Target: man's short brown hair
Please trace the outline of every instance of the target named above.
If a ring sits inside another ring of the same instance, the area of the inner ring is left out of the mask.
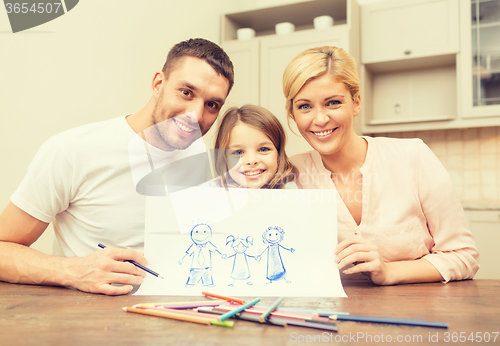
[[[194,38],[179,43],[173,46],[169,52],[165,63],[162,70],[168,80],[169,75],[173,68],[175,68],[181,58],[188,56],[199,58],[205,61],[219,74],[226,78],[229,83],[228,94],[234,83],[234,69],[231,60],[221,47],[214,43],[205,39],[199,38]]]

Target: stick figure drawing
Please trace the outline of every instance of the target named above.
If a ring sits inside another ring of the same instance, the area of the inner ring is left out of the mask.
[[[231,274],[231,278],[233,279],[233,282],[227,286],[233,287],[235,283],[235,280],[246,280],[247,285],[251,285],[253,284],[249,279],[251,276],[248,263],[247,258],[248,257],[256,259],[256,257],[249,255],[245,253],[249,246],[253,244],[253,239],[250,235],[245,239],[239,238],[235,238],[231,235],[226,238],[226,245],[231,244],[232,249],[235,251],[235,254],[227,257],[228,259],[234,257],[234,261]]]
[[[190,233],[193,244],[187,249],[185,254],[179,261],[179,265],[182,265],[183,261],[186,256],[192,256],[191,266],[188,279],[186,283],[186,287],[192,287],[201,280],[202,285],[208,287],[214,287],[212,272],[212,266],[211,253],[218,253],[222,259],[227,259],[226,255],[221,253],[210,241],[212,235],[212,231],[209,225],[205,224],[199,224],[194,226]]]
[[[288,283],[290,283],[290,281],[286,279],[286,270],[283,264],[280,252],[280,248],[291,252],[292,254],[296,250],[292,248],[289,249],[284,247],[279,243],[283,240],[285,232],[281,227],[273,226],[266,229],[266,231],[262,234],[263,242],[269,245],[263,250],[261,254],[256,257],[256,261],[260,261],[262,254],[267,250],[268,254],[267,269],[267,274],[266,276],[269,281],[268,284],[271,284],[273,281],[284,280]]]

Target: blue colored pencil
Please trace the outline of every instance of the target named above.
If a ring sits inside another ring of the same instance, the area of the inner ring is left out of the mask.
[[[220,316],[218,320],[221,321],[223,321],[233,316],[249,307],[254,305],[258,303],[261,299],[259,298],[257,298],[252,301],[239,307]]]
[[[164,279],[161,275],[146,267],[132,260],[126,260],[126,262],[128,262],[145,271],[161,279]],[[99,242],[98,247],[99,247],[103,249],[107,247]]]
[[[329,319],[336,320],[351,321],[362,322],[381,323],[392,324],[409,325],[427,327],[448,328],[448,323],[430,322],[424,320],[416,319],[392,318],[384,317],[362,316],[358,316],[348,315],[350,316],[342,315],[331,315]]]

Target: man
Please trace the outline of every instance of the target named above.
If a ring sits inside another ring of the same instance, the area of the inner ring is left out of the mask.
[[[212,236],[212,230],[208,224],[198,224],[192,228],[190,235],[193,242],[186,251],[183,257],[178,261],[181,266],[186,256],[192,256],[191,265],[187,282],[186,283],[186,287],[192,287],[200,281],[204,287],[213,287],[214,285],[213,281],[211,253],[218,253],[222,259],[226,259],[227,255],[221,253],[217,248],[210,240]]]
[[[83,126],[62,133],[49,139],[40,149],[32,163],[25,178],[0,216],[0,280],[14,283],[69,286],[83,291],[113,295],[125,294],[142,282],[145,272],[125,260],[131,260],[147,266],[147,261],[139,251],[143,249],[144,235],[145,198],[135,190],[129,164],[128,145],[137,134],[146,139],[152,150],[167,152],[185,149],[208,131],[216,119],[233,84],[234,76],[232,63],[223,50],[212,42],[202,39],[190,39],[174,46],[170,51],[163,69],[155,74],[152,83],[152,97],[141,110],[128,116]],[[28,247],[45,231],[53,220],[57,244],[56,252],[63,256],[47,256]],[[106,243],[107,249],[95,251],[99,242]]]

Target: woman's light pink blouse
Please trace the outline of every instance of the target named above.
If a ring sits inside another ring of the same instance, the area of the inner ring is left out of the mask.
[[[465,214],[446,170],[428,147],[419,139],[400,139],[363,137],[368,143],[368,149],[364,165],[359,169],[363,175],[362,195],[344,194],[343,198],[352,198],[362,201],[362,219],[358,227],[342,199],[338,198],[337,210],[338,220],[338,242],[350,237],[363,237],[376,243],[384,260],[391,261],[409,260],[424,258],[434,265],[446,281],[472,279],[479,268],[478,253]],[[320,188],[336,189],[331,177],[331,173],[324,166],[320,156],[315,150],[292,157],[292,161],[301,173],[296,181],[299,188],[315,189]]]

